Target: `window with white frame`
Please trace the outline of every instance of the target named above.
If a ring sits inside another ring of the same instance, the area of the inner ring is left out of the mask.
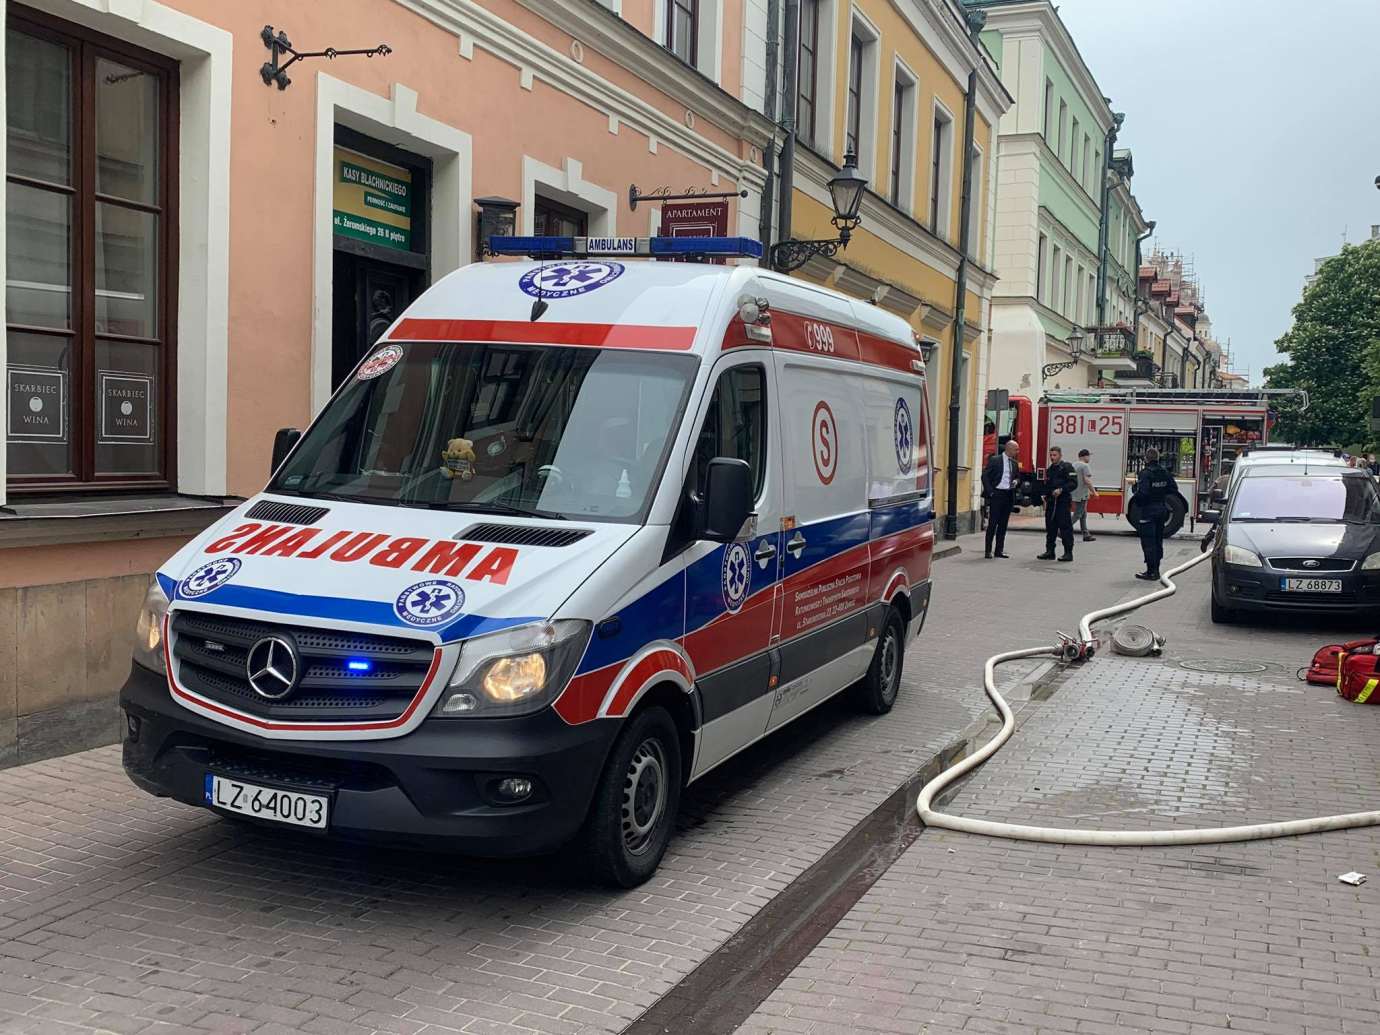
[[[1043,134],[1047,143],[1053,139],[1054,100],[1054,88],[1050,79],[1045,80],[1043,120]]]
[[[665,0],[666,8],[666,48],[687,64],[697,67],[698,59],[699,15],[699,0]]]
[[[1072,256],[1066,255],[1064,262],[1063,274],[1062,293],[1065,305],[1070,307],[1073,300],[1071,292],[1073,276],[1073,261]],[[1064,315],[1070,315],[1066,311]]]
[[[880,178],[875,175],[876,129],[878,114],[878,32],[862,18],[855,16],[852,22],[849,44],[849,56],[845,143],[845,151],[856,155],[858,167],[863,176],[874,182]]]
[[[1085,323],[1091,323],[1094,317],[1095,287],[1095,279],[1092,273],[1087,273],[1087,309],[1084,319]]]
[[[928,220],[931,231],[942,239],[948,239],[952,193],[952,152],[953,116],[945,109],[936,103],[934,110],[931,136],[929,214]]]
[[[891,125],[889,197],[893,205],[907,212],[912,210],[914,196],[916,79],[905,67],[897,63],[894,70]]]
[[[1081,175],[1084,186],[1091,192],[1092,188],[1091,167],[1092,153],[1091,141],[1090,137],[1085,134],[1083,141],[1083,163]]]
[[[1071,130],[1068,167],[1076,179],[1082,162],[1080,147],[1082,140],[1079,121],[1075,116],[1072,120],[1072,126]]]
[[[1045,281],[1046,261],[1048,246],[1048,240],[1045,234],[1038,234],[1036,275],[1035,284],[1035,294],[1037,301],[1042,303],[1046,301],[1047,294]]]
[[[821,0],[800,0],[800,18],[799,51],[797,68],[798,82],[797,116],[796,120],[798,136],[808,144],[814,144],[817,139],[817,125],[819,118],[820,53],[820,12]]]
[[[1070,317],[1075,320],[1083,320],[1084,302],[1083,285],[1084,271],[1080,263],[1074,278],[1074,289]]]
[[[1062,99],[1059,103],[1058,126],[1058,135],[1055,147],[1057,157],[1062,161],[1065,157],[1065,147],[1068,122],[1068,106]]]
[[[1052,249],[1051,280],[1049,294],[1051,307],[1056,311],[1062,311],[1062,305],[1061,274],[1062,270],[1061,259],[1061,248],[1056,244]]]
[[[975,147],[973,153],[971,188],[969,234],[967,244],[967,250],[969,257],[976,260],[980,259],[981,229],[983,209],[982,200],[985,194],[983,187],[983,153]]]
[[[971,410],[971,401],[968,389],[968,381],[970,357],[969,353],[963,352],[961,358],[958,371],[959,399],[959,414],[960,442],[959,457],[969,458],[971,438],[970,418]],[[966,459],[959,466],[965,466],[972,461]]]

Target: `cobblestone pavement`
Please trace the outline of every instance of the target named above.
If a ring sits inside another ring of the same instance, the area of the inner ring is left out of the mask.
[[[103,749],[0,772],[0,1030],[26,1033],[91,1031],[540,1032],[616,1031],[647,1007],[850,830],[921,765],[986,710],[972,656],[1013,637],[1039,643],[1052,620],[1070,627],[1089,599],[1105,599],[1125,573],[1094,562],[1104,543],[1080,553],[1080,565],[1041,565],[1030,558],[984,562],[978,550],[938,562],[931,622],[908,656],[904,689],[890,717],[862,720],[839,705],[828,705],[694,786],[683,804],[683,825],[656,880],[621,895],[589,889],[560,860],[505,864],[355,849],[238,826],[199,810],[147,797],[126,783],[116,749]],[[1039,609],[1013,605],[1036,579],[1048,596]]]
[[[1169,849],[1048,846],[979,837],[928,829],[740,1029],[744,1033],[863,1031],[908,1032],[1380,1032],[1379,885],[1341,885],[1337,875],[1354,869],[1380,879],[1380,829],[1250,843]],[[1380,710],[1346,704],[1332,690],[1300,684],[1293,673],[1320,643],[1362,635],[1365,626],[1289,619],[1226,628],[1209,624],[1205,567],[1180,576],[1180,594],[1130,617],[1170,637],[1163,660],[1131,660],[1106,653],[1072,674],[1048,701],[1029,707],[1013,740],[959,791],[946,810],[972,816],[1037,824],[1122,829],[1220,825],[1375,809],[1380,757]],[[1193,671],[1227,660],[1254,671],[1233,674]],[[1175,544],[1166,563],[1191,556],[1192,546]]]

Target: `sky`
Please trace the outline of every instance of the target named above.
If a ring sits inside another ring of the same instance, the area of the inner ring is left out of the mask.
[[[1133,149],[1135,174],[1131,185],[1147,218],[1157,220],[1156,236],[1146,243],[1192,256],[1216,338],[1231,340],[1233,366],[1258,384],[1264,367],[1278,359],[1273,342],[1292,325],[1291,311],[1317,258],[1338,253],[1343,239],[1359,244],[1380,219],[1380,44],[1380,0],[1063,0],[1059,13],[1112,108],[1127,115],[1117,146]]]

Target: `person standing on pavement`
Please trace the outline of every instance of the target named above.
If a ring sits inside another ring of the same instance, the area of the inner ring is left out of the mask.
[[[1157,449],[1150,447],[1143,453],[1143,463],[1132,498],[1138,505],[1137,521],[1146,570],[1135,575],[1138,580],[1157,581],[1160,577],[1160,565],[1163,554],[1163,530],[1167,509],[1166,499],[1174,489],[1174,479],[1159,465],[1160,455]]]
[[[1072,495],[1073,507],[1072,520],[1078,524],[1084,542],[1094,542],[1096,538],[1089,533],[1087,511],[1090,497],[1098,495],[1092,480],[1090,450],[1084,448],[1079,451],[1078,460],[1074,465],[1078,483]]]
[[[1073,561],[1072,494],[1077,486],[1077,477],[1073,465],[1063,460],[1061,449],[1056,446],[1049,449],[1050,462],[1046,472],[1044,490],[1046,505],[1046,550],[1036,559],[1051,560],[1057,558],[1054,551],[1056,536],[1063,542],[1063,554],[1056,559],[1063,562]]]
[[[988,501],[989,517],[985,540],[985,558],[1007,558],[1004,547],[1008,524],[1013,505],[1018,469],[1019,443],[1013,439],[1008,439],[1003,450],[990,458],[985,465],[981,477],[983,492]]]

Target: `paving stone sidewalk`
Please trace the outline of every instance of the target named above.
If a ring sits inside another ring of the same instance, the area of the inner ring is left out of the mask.
[[[508,864],[355,849],[240,827],[202,811],[146,797],[129,785],[119,768],[118,749],[104,749],[0,772],[0,1032],[123,1032],[608,1032],[620,1029],[677,982],[986,709],[971,658],[1000,637],[1039,642],[1051,619],[1070,625],[1088,597],[1106,597],[1125,565],[1094,562],[1115,556],[1115,545],[1096,544],[1074,565],[1042,565],[1027,557],[985,562],[967,539],[964,553],[938,562],[931,623],[908,656],[904,688],[895,712],[881,720],[859,718],[841,704],[824,707],[693,787],[684,804],[683,825],[656,880],[622,895],[588,888],[562,859]],[[1039,611],[1010,606],[1032,584],[1048,595]]]
[[[743,1027],[741,1032],[1022,1032],[1290,1033],[1380,1032],[1380,828],[1270,841],[1172,849],[1049,847],[928,829]],[[946,809],[971,816],[1036,824],[1124,829],[1222,825],[1373,809],[1380,805],[1380,710],[1343,703],[1332,691],[1297,682],[1293,672],[1319,643],[1359,636],[1356,625],[1287,620],[1248,627],[1212,627],[1207,618],[1207,568],[1182,575],[1180,594],[1129,618],[1170,635],[1164,660],[1132,660],[1105,654],[1074,673],[1047,702],[1032,705],[1014,739],[960,790]],[[1373,882],[1354,888],[1337,881],[1339,873],[1369,872]],[[1222,666],[1255,669],[1228,675],[1185,669]],[[1176,545],[1170,555],[1187,558],[1191,548]]]

